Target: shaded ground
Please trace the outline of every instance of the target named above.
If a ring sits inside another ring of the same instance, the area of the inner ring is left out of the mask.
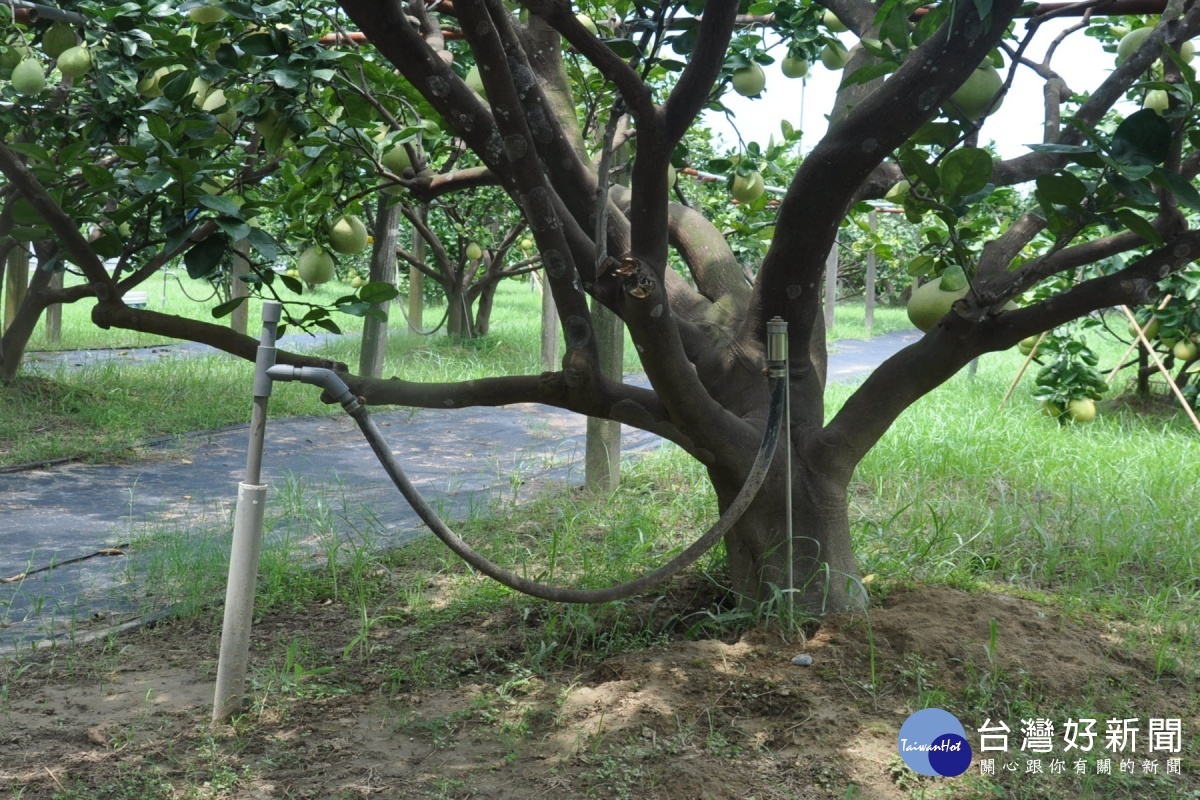
[[[277,797],[766,799],[832,797],[1194,797],[1200,790],[1194,759],[1200,716],[1190,677],[1156,674],[1148,655],[1127,652],[1114,624],[1068,619],[1054,608],[1003,595],[965,593],[942,587],[896,588],[866,616],[835,616],[786,641],[762,626],[709,639],[682,636],[706,615],[677,616],[681,610],[720,601],[693,577],[662,602],[637,608],[651,646],[608,657],[587,655],[531,669],[530,641],[543,607],[513,603],[460,615],[451,623],[420,629],[402,610],[369,631],[369,651],[363,649],[359,623],[344,605],[327,603],[269,616],[256,626],[253,708],[233,726],[208,732],[218,627],[216,618],[177,622],[7,666],[0,720],[0,790],[21,798]],[[1095,775],[1098,746],[1087,758],[1085,778],[1071,774],[1075,757],[1057,740],[1052,754],[1019,753],[1021,717],[1037,714],[1061,724],[1071,717],[1122,718],[1139,717],[1143,737],[1150,716],[1182,720],[1182,775],[1165,775],[1167,753],[1147,753],[1141,739],[1132,772]],[[923,779],[901,765],[896,744],[898,729],[912,711],[929,704],[954,709],[977,755],[965,777]],[[1004,719],[1013,731],[1008,756],[1020,769],[987,782],[980,777],[977,726]],[[1022,774],[1031,758],[1040,758],[1044,774]],[[812,655],[812,667],[792,665],[798,653]],[[1066,760],[1065,773],[1051,773],[1054,758]],[[1150,757],[1158,761],[1157,775],[1141,769]]]

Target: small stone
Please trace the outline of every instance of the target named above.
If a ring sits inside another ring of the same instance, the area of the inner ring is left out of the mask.
[[[811,655],[805,654],[796,655],[792,660],[792,664],[799,666],[811,666],[813,663],[813,659]]]

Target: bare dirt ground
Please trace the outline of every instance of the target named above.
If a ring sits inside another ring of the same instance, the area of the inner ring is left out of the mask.
[[[1050,606],[999,594],[970,594],[943,587],[894,588],[866,615],[833,616],[786,640],[763,626],[718,639],[684,639],[663,620],[676,619],[671,603],[695,605],[698,587],[684,587],[645,614],[648,626],[660,625],[653,643],[642,649],[537,669],[528,668],[527,630],[542,623],[517,605],[460,615],[449,624],[422,628],[399,616],[368,628],[369,650],[359,621],[342,604],[330,603],[267,616],[255,628],[252,706],[233,726],[209,729],[219,621],[208,615],[8,663],[0,671],[0,792],[16,798],[616,798],[731,800],[836,797],[1200,797],[1195,748],[1200,721],[1193,674],[1156,674],[1151,655],[1130,652],[1117,623],[1073,619]],[[981,778],[978,758],[963,778],[923,779],[901,765],[896,735],[907,716],[925,704],[955,709],[975,750],[985,717],[1005,719],[1019,740],[1020,715],[1064,718],[1070,715],[1115,716],[1182,718],[1183,775],[1118,774],[1080,779],[1062,773]],[[812,656],[811,667],[791,663],[800,652]]]

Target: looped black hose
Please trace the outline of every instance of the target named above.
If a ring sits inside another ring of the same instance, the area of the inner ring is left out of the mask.
[[[716,522],[700,538],[662,567],[629,582],[601,589],[583,589],[551,586],[526,579],[499,566],[478,553],[448,527],[410,481],[394,458],[379,429],[370,418],[365,406],[350,407],[346,410],[354,418],[386,472],[417,514],[440,540],[476,570],[519,592],[555,602],[590,604],[614,601],[647,591],[693,563],[713,546],[740,518],[756,496],[766,477],[777,445],[784,414],[786,378],[771,377],[770,404],[764,432],[755,461],[739,493]]]

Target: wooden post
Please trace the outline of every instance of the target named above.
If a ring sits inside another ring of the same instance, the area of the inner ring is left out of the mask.
[[[588,416],[587,427],[585,464],[585,487],[594,492],[614,493],[619,485],[620,469],[621,423]],[[598,347],[601,373],[610,380],[620,381],[623,376],[623,360],[624,326],[619,317],[593,298],[591,302],[593,323]]]
[[[558,313],[547,281],[543,278],[540,282],[541,292],[541,366],[543,371],[556,371],[560,369],[559,358],[559,322]]]
[[[423,290],[425,275],[415,267],[410,267],[409,274],[408,319],[409,332],[419,334],[423,331]],[[425,250],[425,242],[415,225],[413,231],[412,253],[416,260],[423,261]],[[422,221],[427,219],[428,206],[424,204],[417,209],[417,213]]]
[[[869,337],[873,329],[876,295],[876,278],[877,268],[875,252],[873,246],[868,252],[866,258],[865,299],[865,327]],[[873,208],[868,215],[869,229],[873,236],[877,229],[877,211]]]
[[[827,333],[833,329],[835,317],[838,265],[838,247],[836,239],[827,256],[826,267],[826,278],[824,319]]]
[[[16,247],[9,255],[4,278],[4,307],[3,330],[7,330],[11,325],[22,302],[27,292],[29,281],[29,269],[30,261],[28,251],[21,247]]]
[[[400,212],[399,205],[389,205],[381,200],[373,227],[374,240],[369,269],[369,282],[394,283],[396,276],[396,250]],[[388,325],[387,319],[390,308],[390,300],[374,304],[372,308],[382,312],[383,320],[370,316],[365,316],[360,353],[359,374],[365,377],[381,378],[386,352]]]
[[[239,277],[249,272],[249,263],[238,254],[245,252],[249,245],[247,240],[243,239],[235,243],[230,278],[230,299],[249,296],[248,284]],[[230,326],[236,332],[245,336],[248,332],[249,302],[243,302],[230,314]]]
[[[62,328],[62,303],[54,303],[46,307],[44,314],[46,329],[46,338],[48,343],[55,344],[61,342]],[[62,290],[64,282],[64,272],[59,271],[54,273],[50,283],[50,290]]]

